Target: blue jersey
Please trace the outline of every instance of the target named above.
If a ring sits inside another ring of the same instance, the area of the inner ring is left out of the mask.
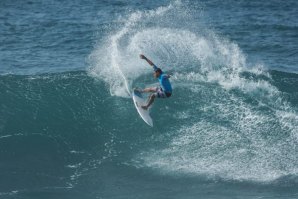
[[[169,79],[168,75],[167,75],[162,72],[160,76],[158,78],[160,84],[164,92],[172,93],[172,87],[170,82]],[[155,72],[158,68],[158,66],[157,68],[154,64],[153,67],[153,68]]]

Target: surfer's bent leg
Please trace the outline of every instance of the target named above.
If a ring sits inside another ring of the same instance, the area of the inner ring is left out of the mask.
[[[149,101],[147,105],[141,107],[144,109],[147,110],[152,103],[153,103],[156,96],[155,94],[151,94],[149,98]]]
[[[155,87],[151,87],[153,88],[146,88],[141,91],[143,92],[156,92],[157,90],[157,88]]]

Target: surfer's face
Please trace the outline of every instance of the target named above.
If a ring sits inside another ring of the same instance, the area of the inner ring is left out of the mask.
[[[154,72],[154,77],[157,78],[161,75],[160,74],[159,72]]]

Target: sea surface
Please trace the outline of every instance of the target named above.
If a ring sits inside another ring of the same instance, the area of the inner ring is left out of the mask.
[[[298,1],[218,0],[186,1],[182,0],[142,0],[138,1],[118,0],[70,0],[66,1],[52,0],[0,0],[0,199],[7,199],[204,199],[298,199]],[[172,77],[173,95],[168,99],[157,99],[150,110],[155,127],[148,126],[139,116],[130,97],[131,90],[135,87],[143,88],[158,85],[149,65],[138,57],[143,53]]]

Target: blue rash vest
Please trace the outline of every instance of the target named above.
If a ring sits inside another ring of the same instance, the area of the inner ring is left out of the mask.
[[[167,75],[162,72],[158,78],[160,84],[164,92],[171,93],[172,93],[172,87],[170,82],[169,79],[168,75]],[[157,66],[153,65],[154,72],[155,71],[159,68]]]

